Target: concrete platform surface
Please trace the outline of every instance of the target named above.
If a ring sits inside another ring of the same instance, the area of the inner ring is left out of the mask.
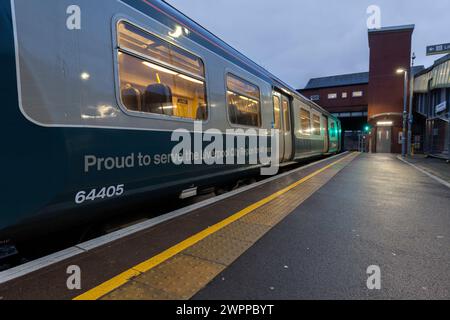
[[[412,157],[408,157],[406,160],[411,163],[428,172],[433,175],[450,183],[450,163],[447,163],[446,160],[418,155]]]
[[[193,299],[450,299],[450,190],[392,155],[362,155],[345,168],[334,178],[302,204],[290,215],[268,233],[233,264],[219,275],[204,289],[197,294]],[[381,290],[368,290],[368,266],[379,266],[381,273]]]

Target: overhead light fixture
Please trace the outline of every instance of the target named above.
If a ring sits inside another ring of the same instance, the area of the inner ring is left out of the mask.
[[[403,68],[400,68],[396,70],[397,75],[398,74],[402,74],[406,72],[407,71]]]
[[[203,84],[204,82],[188,76],[181,74],[177,75],[181,78],[197,84]]]
[[[173,75],[177,75],[178,73],[175,72],[165,68],[149,62],[146,61],[141,63],[145,64],[144,65],[152,69],[169,74]]]
[[[378,123],[377,121],[377,126],[391,126],[393,125],[393,121],[379,121]]]

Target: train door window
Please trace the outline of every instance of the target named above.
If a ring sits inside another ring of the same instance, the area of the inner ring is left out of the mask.
[[[280,130],[281,128],[281,107],[280,98],[277,96],[273,96],[274,112],[274,129],[276,129]]]
[[[133,25],[123,21],[118,24],[118,41],[119,47],[118,55],[120,90],[121,102],[127,110],[144,114],[154,114],[192,120],[207,120],[208,114],[206,91],[205,70],[203,62],[200,58]]]
[[[319,136],[321,135],[321,125],[320,116],[317,115],[313,115],[313,134]]]
[[[335,124],[336,123],[332,122],[330,128],[331,126],[330,135],[332,138],[336,138],[337,134],[337,130],[336,129]]]
[[[310,111],[306,110],[302,108],[300,111],[301,125],[301,133],[304,135],[310,135],[311,133],[311,116]]]
[[[233,75],[229,74],[227,76],[227,96],[229,120],[232,124],[237,125],[253,127],[261,127],[260,97],[260,91],[258,87],[248,82]]]
[[[283,104],[282,102],[283,108],[284,127],[285,132],[290,132],[291,130],[290,117],[289,102],[285,99],[283,99]]]

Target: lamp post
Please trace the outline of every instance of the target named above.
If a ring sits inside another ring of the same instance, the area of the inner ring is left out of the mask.
[[[402,157],[406,157],[407,146],[406,145],[406,134],[408,118],[407,102],[408,98],[407,99],[408,89],[408,71],[405,69],[401,68],[397,70],[397,74],[404,74],[404,103],[403,120],[403,124],[402,145]]]
[[[412,157],[412,136],[413,116],[413,105],[414,85],[414,77],[413,70],[414,64],[416,57],[415,53],[413,53],[412,58],[412,62],[410,80],[410,86],[409,109],[408,130],[407,152],[407,154]]]

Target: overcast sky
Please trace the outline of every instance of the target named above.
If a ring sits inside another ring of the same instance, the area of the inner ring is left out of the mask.
[[[309,78],[348,73],[368,71],[369,52],[367,34],[367,8],[371,5],[378,5],[381,9],[382,27],[409,24],[416,24],[416,29],[413,36],[413,49],[417,54],[416,65],[428,66],[440,56],[426,57],[425,49],[428,44],[450,43],[450,0],[283,0],[167,0],[167,1],[241,52],[295,88],[304,88]]]

